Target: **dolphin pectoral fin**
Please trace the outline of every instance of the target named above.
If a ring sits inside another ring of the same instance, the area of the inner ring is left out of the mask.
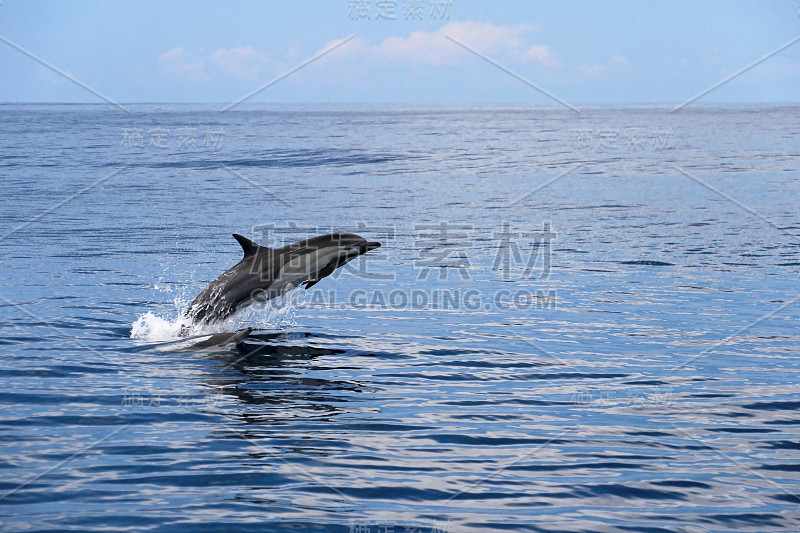
[[[260,247],[260,245],[254,242],[239,234],[233,234],[233,237],[238,241],[241,246],[246,257],[253,255],[257,252]]]
[[[317,273],[317,275],[315,279],[307,281],[305,287],[306,290],[313,286],[323,279],[331,274],[338,266],[338,261],[331,261]]]

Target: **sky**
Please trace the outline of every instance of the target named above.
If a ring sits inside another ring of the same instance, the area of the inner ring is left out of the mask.
[[[800,0],[609,1],[354,0],[237,2],[1,0],[0,7],[0,102],[120,102],[233,103],[259,90],[247,101],[274,103],[349,103],[368,102],[449,103],[680,103],[699,94],[769,54],[775,54],[699,98],[698,102],[800,102],[800,39],[777,53],[773,52],[800,36]],[[291,71],[289,75],[263,89],[266,84]],[[54,68],[84,85],[79,86]]]

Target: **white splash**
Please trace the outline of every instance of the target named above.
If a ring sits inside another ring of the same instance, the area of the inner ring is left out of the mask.
[[[182,318],[189,304],[189,300],[181,293],[173,298],[172,305],[172,310],[165,313],[156,313],[149,311],[139,316],[132,325],[131,338],[149,341],[159,341],[174,340],[180,336],[182,322]],[[154,287],[161,292],[172,293],[173,289],[168,284]]]
[[[297,287],[278,297],[268,301],[252,305],[241,309],[222,322],[208,326],[203,327],[201,333],[234,331],[248,327],[252,327],[259,330],[278,330],[290,328],[296,325],[294,318],[297,310],[305,304],[306,292]]]
[[[241,309],[222,322],[203,326],[190,325],[188,335],[193,336],[235,331],[248,327],[252,327],[259,330],[283,330],[297,325],[294,319],[297,310],[305,304],[305,292],[298,287],[277,298]],[[184,320],[184,315],[190,302],[187,298],[176,297],[173,301],[173,309],[165,314],[149,312],[140,315],[132,325],[131,338],[153,342],[179,339]]]
[[[158,341],[171,340],[179,337],[182,322],[178,319],[170,320],[157,315],[151,312],[140,315],[132,325],[131,338],[150,341]]]

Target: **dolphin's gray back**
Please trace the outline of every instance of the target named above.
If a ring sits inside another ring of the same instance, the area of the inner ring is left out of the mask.
[[[323,235],[296,242],[273,251],[280,255],[298,253],[302,251],[308,251],[319,250],[327,247],[338,246],[356,245],[368,242],[364,238],[354,234],[348,233],[337,233],[333,234]]]

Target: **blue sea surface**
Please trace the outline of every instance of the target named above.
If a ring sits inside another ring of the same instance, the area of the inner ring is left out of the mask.
[[[324,531],[360,533],[534,531],[800,531],[800,106],[670,106],[582,107],[580,113],[554,106],[308,105],[245,104],[224,113],[210,105],[133,105],[127,113],[106,105],[0,105],[0,384],[0,531]],[[313,287],[238,315],[229,326],[259,328],[243,344],[203,350],[172,348],[181,312],[202,287],[242,258],[232,232],[273,247],[330,231],[350,231],[384,244]]]

